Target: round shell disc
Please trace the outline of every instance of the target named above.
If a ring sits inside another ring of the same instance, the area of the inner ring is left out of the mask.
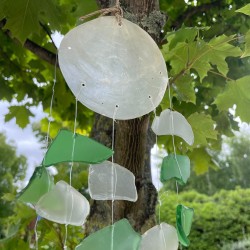
[[[59,64],[66,81],[73,93],[80,102],[92,110],[105,116],[112,118],[124,120],[139,117],[152,111],[161,101],[164,95],[168,81],[168,75],[164,59],[158,47],[151,37],[142,29],[124,18],[120,26],[115,17],[110,16],[108,17],[101,17],[76,27],[66,34],[59,48]]]

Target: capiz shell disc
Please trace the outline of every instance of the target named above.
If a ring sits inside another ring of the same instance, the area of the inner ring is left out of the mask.
[[[164,59],[158,47],[151,37],[140,27],[123,18],[120,26],[115,17],[110,16],[108,17],[101,17],[83,24],[73,29],[67,33],[61,43],[58,54],[59,56],[59,64],[66,81],[73,93],[80,102],[92,110],[108,117],[123,120],[136,118],[148,113],[158,106],[162,99],[166,89],[168,81],[168,75]]]

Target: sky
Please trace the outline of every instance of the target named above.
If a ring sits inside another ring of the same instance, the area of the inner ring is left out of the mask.
[[[26,128],[22,129],[16,124],[15,118],[5,123],[4,120],[4,115],[8,114],[8,109],[9,103],[5,101],[0,101],[0,132],[5,134],[7,138],[7,142],[12,144],[12,145],[16,146],[18,156],[22,154],[27,157],[28,163],[28,169],[26,178],[26,182],[29,179],[35,167],[41,163],[44,152],[41,148],[42,144],[38,140],[32,130],[31,123]],[[30,123],[39,122],[45,115],[42,110],[42,106],[40,105],[37,107],[31,107],[31,111],[35,116],[30,118]]]

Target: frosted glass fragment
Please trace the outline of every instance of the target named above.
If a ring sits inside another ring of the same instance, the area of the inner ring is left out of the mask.
[[[162,111],[159,117],[157,115],[153,121],[152,126],[152,128],[153,132],[157,135],[176,135],[180,137],[186,141],[191,146],[194,142],[194,136],[191,125],[188,122],[184,116],[180,113],[176,111],[172,111],[169,109],[165,109],[167,110]]]
[[[50,190],[53,186],[54,185],[53,178],[48,172],[45,167],[39,166],[40,167],[36,167],[32,176],[29,181],[28,185],[17,195],[17,199],[21,201],[35,205],[42,196]]]
[[[88,200],[80,193],[72,187],[63,181],[58,181],[51,191],[42,196],[38,202],[35,208],[38,215],[49,220],[62,224],[68,224],[77,226],[81,226],[85,221],[85,220],[88,215],[90,210],[90,206]]]
[[[120,200],[137,201],[137,192],[135,184],[135,178],[134,174],[127,169],[115,163],[108,161],[106,161],[100,164],[91,165],[89,168],[89,175],[88,182],[89,192],[92,199],[99,200]]]
[[[77,246],[75,250],[137,250],[139,246],[141,238],[139,234],[135,232],[129,223],[126,219],[123,219],[110,226],[104,228],[92,234],[86,238]],[[111,243],[113,238],[113,244]]]
[[[160,103],[164,95],[168,82],[168,75],[164,59],[158,47],[151,37],[142,29],[135,24],[123,18],[121,27],[114,16],[105,16],[90,21],[78,26],[67,33],[61,43],[58,54],[59,58],[59,64],[64,77],[71,90],[80,102],[92,110],[108,117],[113,118],[115,112],[115,119],[119,119],[124,120],[139,117],[154,110]]]
[[[162,223],[159,225],[157,225],[145,232],[142,236],[142,238],[139,250],[151,250],[155,249],[160,250],[177,250],[178,248],[178,238],[176,230],[174,227],[166,223]]]
[[[160,177],[161,181],[164,182],[173,178],[180,184],[182,185],[186,184],[187,181],[190,176],[190,161],[188,157],[183,155],[176,155],[176,158],[174,154],[169,154],[168,156],[164,157],[161,168],[161,172]]]
[[[75,135],[70,131],[63,129],[62,128],[49,147],[43,160],[42,165],[49,166],[53,165],[57,163],[74,161],[75,162],[94,163],[98,163],[103,161],[111,157],[113,153],[113,151],[105,146],[85,136],[76,133]],[[74,153],[72,157],[73,146],[74,148]]]
[[[177,232],[180,243],[186,247],[190,245],[190,242],[188,238],[191,229],[193,216],[194,212],[193,208],[190,208],[182,205],[178,205],[176,209],[176,216]]]

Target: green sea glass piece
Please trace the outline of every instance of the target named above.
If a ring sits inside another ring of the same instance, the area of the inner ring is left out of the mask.
[[[181,205],[178,205],[176,209],[176,216],[177,232],[178,238],[180,242],[183,246],[189,246],[190,242],[188,238],[188,237],[190,233],[192,222],[194,212],[193,208],[189,208],[185,206]]]
[[[168,156],[164,157],[161,168],[161,172],[160,176],[161,182],[164,182],[173,178],[181,185],[185,185],[187,181],[190,176],[190,161],[188,157],[186,156],[180,155],[176,155],[176,158],[174,154],[169,154]]]
[[[92,234],[83,240],[75,249],[76,250],[119,250],[137,250],[139,246],[141,239],[141,235],[135,232],[129,223],[127,219],[123,219],[110,226],[108,226]]]
[[[32,176],[29,181],[28,185],[17,195],[17,199],[21,201],[35,205],[42,196],[46,193],[51,190],[54,184],[53,179],[53,177],[49,175],[49,174],[45,167],[41,166],[37,167],[36,167]]]
[[[47,167],[58,163],[65,162],[83,162],[89,164],[99,163],[104,161],[111,157],[113,153],[113,151],[105,146],[85,136],[76,133],[75,135],[70,131],[64,129],[60,130],[58,134],[48,149],[44,158],[42,164]],[[75,152],[72,154],[73,150]]]

